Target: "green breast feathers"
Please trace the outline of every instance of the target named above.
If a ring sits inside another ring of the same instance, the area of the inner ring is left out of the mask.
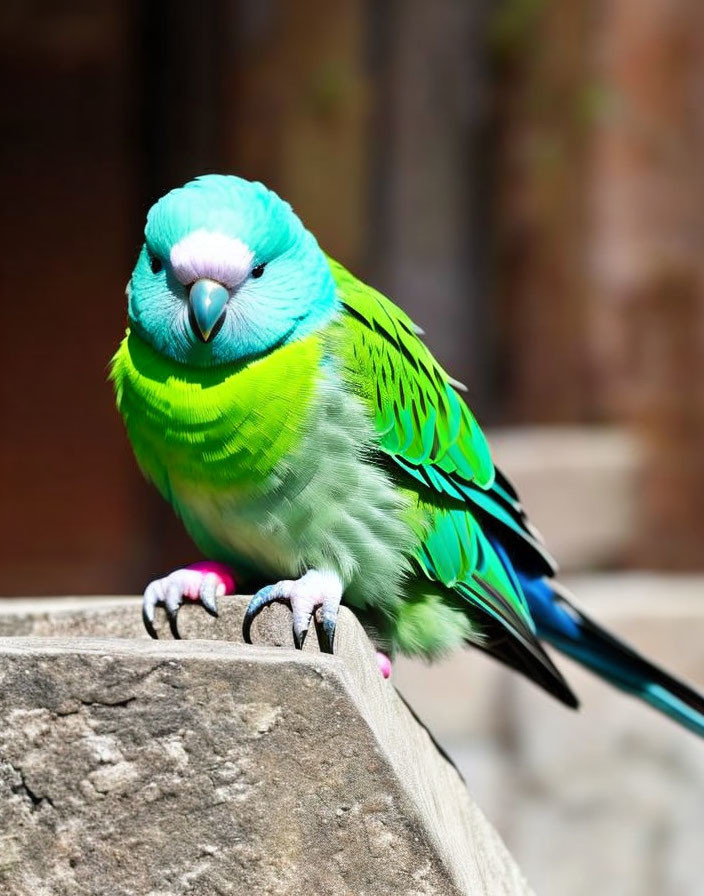
[[[117,399],[140,467],[166,497],[170,496],[173,483],[191,482],[208,486],[238,487],[243,490],[260,487],[295,446],[314,395],[315,379],[322,357],[321,341],[314,336],[252,361],[213,368],[186,367],[158,354],[133,331],[126,336],[113,360],[112,373]]]
[[[192,537],[207,556],[232,564],[242,578],[295,577],[312,567],[334,570],[345,584],[347,602],[360,608],[372,601],[385,619],[390,619],[401,602],[402,587],[416,539],[407,519],[409,500],[368,457],[376,434],[364,404],[342,384],[331,358],[323,353],[323,341],[316,335],[229,370],[191,370],[159,357],[133,333],[124,340],[114,360],[112,373],[118,400],[139,464],[174,506]]]

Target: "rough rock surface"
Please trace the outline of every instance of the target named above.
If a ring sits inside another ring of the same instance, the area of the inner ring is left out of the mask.
[[[335,658],[316,653],[314,635],[305,654],[260,644],[290,643],[289,616],[281,607],[265,613],[254,634],[261,646],[250,647],[220,641],[105,638],[105,634],[138,634],[138,608],[130,601],[95,606],[79,601],[54,613],[35,604],[0,611],[5,638],[0,638],[0,892],[9,896],[176,896],[182,894],[334,894],[340,896],[433,896],[437,894],[527,894],[527,886],[499,839],[471,801],[462,782],[375,667],[371,646],[351,614],[342,613]],[[214,623],[199,609],[186,608],[181,624],[182,634],[236,637],[246,600],[225,600],[220,621]]]

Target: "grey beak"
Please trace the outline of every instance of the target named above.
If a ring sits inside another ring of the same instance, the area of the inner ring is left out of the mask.
[[[225,286],[214,280],[207,278],[202,278],[195,281],[190,288],[189,299],[193,318],[204,341],[208,342],[217,323],[224,313],[225,307],[229,298],[229,293]]]

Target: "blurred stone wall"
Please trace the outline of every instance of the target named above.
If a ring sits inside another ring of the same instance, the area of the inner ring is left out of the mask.
[[[704,490],[704,273],[701,241],[704,235],[704,118],[701,99],[704,88],[704,6],[696,0],[644,1],[617,0],[603,5],[595,34],[595,73],[603,87],[604,103],[594,134],[591,185],[591,272],[593,339],[600,375],[601,402],[607,413],[621,418],[640,434],[646,449],[646,464],[642,480],[643,504],[633,562],[672,569],[701,568],[704,522],[698,506]]]
[[[617,422],[629,428],[644,444],[641,513],[635,524],[629,564],[671,569],[703,567],[704,519],[698,509],[704,485],[704,276],[701,247],[704,234],[704,121],[701,98],[704,91],[704,6],[697,0],[631,0],[525,3],[508,0],[497,5],[491,36],[495,62],[491,87],[496,124],[494,195],[495,303],[499,317],[495,350],[500,374],[496,399],[510,422],[572,423]]]

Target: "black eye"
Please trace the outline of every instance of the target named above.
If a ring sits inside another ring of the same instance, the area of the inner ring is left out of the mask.
[[[163,264],[160,258],[148,250],[149,261],[151,270],[154,275],[160,273],[163,269]]]
[[[261,263],[254,267],[251,272],[251,276],[256,279],[260,278],[264,272],[267,263]]]

